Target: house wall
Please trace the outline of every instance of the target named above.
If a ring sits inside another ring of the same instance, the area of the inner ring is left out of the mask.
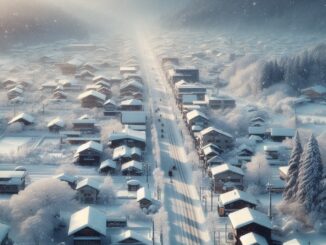
[[[253,232],[264,237],[270,245],[271,243],[271,229],[270,229],[254,223],[252,223],[248,225],[235,230],[235,234],[236,240],[237,240],[236,245],[242,245],[239,239],[240,239],[241,236],[251,232]]]
[[[77,159],[77,163],[81,165],[96,165],[100,164],[101,158],[101,154],[95,151],[91,150],[86,150],[84,151],[79,153],[79,155]]]
[[[211,143],[215,144],[223,149],[232,148],[233,146],[233,139],[231,138],[216,132],[210,132],[202,137],[200,140],[201,142],[201,146],[207,145],[207,144]]]
[[[227,172],[219,174],[214,176],[215,186],[215,191],[218,192],[223,192],[227,191],[223,189],[224,183],[229,182],[235,183],[239,188],[240,189],[242,189],[243,185],[243,176],[233,172],[227,171]]]

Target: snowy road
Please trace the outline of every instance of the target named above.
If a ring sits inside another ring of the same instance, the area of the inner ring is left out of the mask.
[[[173,97],[172,91],[162,71],[159,63],[146,39],[143,39],[145,35],[139,35],[138,46],[143,75],[148,85],[150,98],[149,101],[153,105],[152,119],[159,136],[161,135],[161,130],[163,129],[164,138],[159,138],[160,153],[161,159],[161,169],[165,172],[164,207],[168,211],[169,233],[169,238],[170,244],[211,244],[210,240],[209,233],[205,224],[205,218],[196,189],[192,183],[192,166],[187,161],[183,140],[180,133],[175,115],[178,113]],[[174,172],[173,182],[171,184],[167,173],[173,164],[178,168]],[[159,112],[153,112],[159,107]]]

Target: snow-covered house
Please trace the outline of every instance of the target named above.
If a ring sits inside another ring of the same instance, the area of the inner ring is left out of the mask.
[[[80,69],[80,71],[88,71],[92,73],[96,72],[98,70],[95,66],[88,63],[87,63],[83,65],[82,65]]]
[[[71,175],[66,173],[63,173],[59,174],[55,176],[54,177],[54,178],[67,183],[72,189],[75,189],[76,187],[77,182],[78,178],[77,176]]]
[[[114,148],[112,156],[112,159],[120,163],[124,163],[132,160],[141,161],[142,157],[142,152],[140,148],[136,147],[129,147],[125,145],[124,145]]]
[[[121,132],[114,132],[109,135],[109,140],[108,144],[111,148],[115,148],[124,145],[131,147],[138,147],[143,150],[145,149],[146,143],[146,133],[142,131],[138,131],[130,129],[125,129]]]
[[[40,89],[43,91],[47,92],[51,92],[55,90],[56,89],[58,85],[57,82],[53,81],[50,81],[46,82],[42,84]]]
[[[133,99],[129,99],[120,102],[119,109],[122,111],[142,111],[144,106],[142,101],[141,100]]]
[[[206,162],[207,167],[212,167],[214,166],[223,164],[225,162],[219,155],[214,157],[213,157]]]
[[[239,146],[237,153],[238,163],[240,164],[248,162],[250,162],[252,157],[254,154],[255,153],[253,149],[249,146],[245,144],[243,144]]]
[[[213,109],[221,109],[232,108],[236,107],[236,103],[235,99],[232,98],[228,96],[223,95],[225,96],[207,96],[206,99],[207,104]]]
[[[85,143],[78,147],[74,155],[74,161],[76,164],[85,165],[92,165],[90,166],[98,165],[100,164],[101,158],[103,151],[103,145],[99,143],[92,141],[88,141],[90,142]]]
[[[128,191],[137,191],[141,186],[140,182],[138,180],[132,179],[127,181],[127,185]]]
[[[110,159],[108,159],[106,160],[101,162],[99,169],[99,172],[105,174],[114,174],[117,168],[117,166],[116,162]]]
[[[9,245],[13,244],[10,238],[9,237],[9,233],[10,227],[8,225],[0,223],[0,244],[3,245]]]
[[[53,99],[59,100],[63,100],[67,99],[68,95],[67,97],[67,94],[62,91],[55,91],[52,96]]]
[[[50,121],[47,125],[48,128],[50,132],[58,132],[63,129],[64,129],[65,125],[64,121],[62,119],[58,117],[59,118],[56,118]]]
[[[6,193],[15,194],[24,189],[25,187],[25,180],[27,173],[26,171],[0,171],[0,193]]]
[[[265,138],[266,134],[266,127],[264,126],[252,126],[248,127],[248,133],[249,137],[252,136],[258,136],[262,138],[263,139]]]
[[[106,116],[106,114],[110,115],[107,113],[113,112],[115,114],[117,110],[118,106],[116,102],[114,100],[110,99],[109,99],[105,101],[103,105],[104,109],[104,113]]]
[[[77,192],[76,199],[82,203],[95,203],[97,202],[100,189],[100,183],[94,179],[86,178],[82,180],[78,182],[77,181],[76,190]]]
[[[84,244],[93,245],[101,245],[108,244],[108,240],[106,238],[106,215],[101,211],[95,208],[89,206],[76,212],[71,215],[70,220],[68,231],[68,235],[71,239],[71,244],[76,245],[86,245]]]
[[[264,237],[253,232],[250,232],[240,237],[241,244],[244,245],[268,245],[268,243]]]
[[[209,122],[209,120],[207,116],[202,112],[198,110],[194,110],[189,112],[186,114],[186,119],[188,127],[191,127],[196,125],[205,128],[208,126]]]
[[[107,83],[110,84],[110,78],[100,75],[95,77],[92,79],[93,84],[94,83],[97,83],[102,81]]]
[[[152,205],[153,200],[152,199],[150,192],[147,188],[143,187],[137,190],[137,201],[139,204],[141,209],[142,208],[147,208],[151,205]]]
[[[113,236],[112,239],[112,243],[110,244],[117,245],[122,244],[141,245],[150,245],[153,243],[151,239],[138,232],[135,230],[127,230],[122,232],[116,236]]]
[[[78,74],[75,75],[75,78],[83,80],[90,80],[94,78],[95,77],[94,73],[91,72],[87,70],[84,70],[82,71]]]
[[[200,146],[203,146],[208,144],[211,143],[215,144],[224,150],[229,149],[233,147],[234,140],[232,135],[228,133],[218,129],[214,127],[208,127],[199,132],[198,138]]]
[[[23,89],[20,88],[16,86],[16,87],[13,88],[8,91],[7,94],[8,99],[10,100],[19,96],[22,96],[24,92]]]
[[[95,85],[101,88],[101,87],[111,89],[111,84],[109,82],[102,80],[98,80],[100,81],[95,82]]]
[[[86,108],[103,107],[103,105],[106,99],[106,95],[103,94],[99,92],[92,90],[88,90],[90,91],[86,91],[79,95],[78,98],[81,102],[82,107]]]
[[[79,131],[87,133],[93,133],[97,131],[98,130],[96,126],[96,120],[88,117],[89,116],[85,115],[77,119],[72,121],[72,126],[73,130]]]
[[[235,188],[240,189],[244,188],[243,187],[243,181],[244,173],[242,169],[238,167],[225,163],[225,164],[214,166],[210,169],[210,174],[214,181],[214,187],[215,191],[223,192],[235,189]]]
[[[257,201],[255,197],[248,193],[240,190],[235,189],[225,193],[219,195],[218,206],[218,214],[221,216],[226,216],[231,213],[246,207],[251,208],[255,208],[257,205]]]
[[[250,122],[250,126],[257,127],[264,126],[265,124],[265,119],[261,117],[255,117],[251,119]]]
[[[321,85],[317,85],[301,90],[301,94],[308,98],[312,100],[325,100],[326,96],[326,87]]]
[[[9,125],[12,124],[17,123],[21,123],[25,125],[25,126],[28,125],[34,124],[35,120],[34,117],[26,113],[22,113],[18,115],[11,119],[8,123]]]
[[[127,81],[122,83],[120,86],[120,96],[126,96],[131,95],[136,92],[143,92],[144,88],[144,87],[142,83],[136,80],[127,80]]]
[[[199,71],[197,68],[193,67],[174,67],[167,72],[167,76],[170,83],[174,84],[179,81],[182,80],[191,83],[199,82]]]
[[[110,88],[98,85],[96,85],[97,87],[96,91],[100,93],[105,95],[107,97],[105,98],[110,98],[112,96],[112,92]]]
[[[1,86],[2,84],[2,88],[6,88],[9,89],[15,87],[17,83],[17,79],[15,78],[7,78],[9,79],[4,79],[6,80],[2,81]]]
[[[76,72],[78,68],[82,66],[84,62],[80,59],[78,58],[74,58],[66,62],[57,64],[57,65],[61,71],[63,75],[74,75]]]
[[[293,138],[295,134],[295,129],[289,128],[271,128],[270,131],[270,136],[273,141],[277,142],[281,142],[287,138]]]
[[[121,75],[128,74],[134,74],[138,72],[138,70],[137,66],[121,66],[120,69],[120,73]]]
[[[125,125],[146,125],[147,115],[148,114],[144,111],[122,111],[121,114],[121,123]]]
[[[130,160],[132,161],[125,162],[121,167],[121,171],[122,175],[124,175],[137,176],[142,175],[143,171],[143,163],[139,162],[140,161]]]
[[[187,102],[184,100],[189,100],[190,97],[192,97],[191,102],[194,101],[203,101],[207,92],[207,88],[204,86],[198,83],[188,83],[183,80],[179,80],[174,86],[175,90],[175,96],[178,103]]]
[[[248,233],[253,232],[263,237],[267,242],[267,244],[272,244],[272,225],[270,220],[267,215],[258,211],[248,208],[244,208],[229,214],[229,218],[232,226],[234,235],[236,239],[236,245],[242,245],[240,238]]]

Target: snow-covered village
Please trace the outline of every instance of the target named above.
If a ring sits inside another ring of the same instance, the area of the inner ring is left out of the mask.
[[[260,0],[155,0],[56,0],[1,0],[0,5],[0,245],[116,245],[120,244],[149,245],[326,245],[326,10],[324,1]]]

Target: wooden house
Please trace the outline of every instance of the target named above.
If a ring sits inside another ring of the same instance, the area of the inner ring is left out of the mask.
[[[134,179],[130,179],[132,180],[128,180],[127,183],[128,191],[137,191],[141,186],[139,181]]]
[[[224,192],[235,189],[242,189],[243,187],[243,181],[244,173],[241,168],[236,167],[232,165],[226,163],[221,165],[215,166],[210,169],[210,174],[214,181],[214,187],[215,191]]]
[[[120,163],[124,163],[132,160],[141,161],[142,159],[142,152],[140,148],[136,147],[131,147],[124,145],[114,148],[112,156],[112,159]]]
[[[104,76],[100,75],[101,76],[97,76],[92,79],[92,82],[95,83],[102,81],[107,83],[110,84],[110,78],[108,78]]]
[[[218,205],[217,209],[219,216],[226,216],[231,213],[246,207],[255,209],[257,205],[257,201],[255,197],[248,193],[240,190],[235,189],[228,192],[220,194],[219,196]]]
[[[236,242],[234,243],[237,245],[242,245],[240,238],[245,235],[252,232],[263,237],[267,242],[267,244],[272,244],[272,225],[270,220],[267,215],[258,211],[248,208],[244,208],[229,214],[229,218],[231,222],[232,227]]]
[[[68,231],[68,235],[71,240],[71,244],[76,245],[101,245],[108,244],[108,240],[106,238],[106,215],[101,211],[95,208],[89,206],[82,209],[72,214],[70,218],[69,226]]]
[[[132,161],[125,162],[121,167],[121,171],[122,175],[129,176],[138,176],[143,174],[143,163],[140,162],[135,160],[130,160]]]
[[[93,73],[87,70],[84,70],[82,71],[78,74],[75,75],[75,78],[83,80],[90,80],[94,78],[96,76]]]
[[[106,99],[106,95],[103,94],[99,92],[93,90],[89,90],[79,95],[78,98],[81,102],[82,107],[86,108],[103,107],[103,105]]]
[[[56,133],[64,129],[65,125],[64,121],[60,118],[58,118],[60,117],[56,118],[50,121],[47,125],[48,128],[50,132],[54,132]]]
[[[144,88],[143,84],[136,80],[129,80],[125,82],[123,82],[120,86],[120,96],[131,95],[136,92],[143,92]]]
[[[109,99],[105,101],[103,105],[104,109],[104,114],[107,113],[113,112],[115,114],[118,108],[117,104],[114,100],[110,99]]]
[[[242,163],[246,163],[251,161],[251,159],[255,152],[254,151],[251,147],[245,144],[243,144],[239,146],[237,153],[238,162],[241,166]]]
[[[200,131],[198,139],[201,146],[208,145],[206,144],[212,143],[218,146],[223,150],[230,149],[233,147],[234,141],[233,136],[230,134],[214,127],[209,127]]]
[[[11,89],[7,92],[7,96],[9,100],[13,99],[19,96],[22,96],[24,92],[23,89],[20,88],[16,86],[17,87],[15,87]]]
[[[189,128],[196,125],[205,128],[208,126],[209,122],[209,120],[207,116],[202,112],[198,110],[194,110],[189,112],[186,114],[186,121]]]
[[[109,98],[111,98],[112,94],[112,92],[110,88],[98,85],[95,86],[99,86],[98,87],[96,91],[100,93],[105,95],[107,100],[108,97]]]
[[[116,172],[117,166],[116,162],[110,159],[108,159],[102,162],[101,163],[99,168],[99,172],[103,174],[114,174]]]
[[[88,165],[92,166],[100,164],[101,158],[103,151],[103,145],[99,143],[92,141],[90,141],[78,147],[74,155],[74,161],[76,164],[83,165]]]
[[[133,99],[129,99],[127,100],[121,101],[120,106],[119,104],[119,109],[123,111],[142,111],[144,106],[142,101],[141,100]]]
[[[301,90],[301,94],[307,98],[313,100],[325,100],[326,96],[326,87],[321,85],[314,85],[316,86],[309,87],[305,89]]]
[[[265,138],[266,134],[266,127],[264,126],[252,126],[248,127],[248,133],[249,137],[252,136],[258,136],[262,138],[263,139]]]
[[[88,133],[92,134],[98,131],[98,129],[96,126],[96,120],[88,117],[89,116],[85,115],[77,119],[72,121],[72,126],[73,130],[78,131],[85,132],[83,133]]]
[[[140,208],[147,208],[152,205],[153,201],[151,197],[150,192],[147,188],[143,187],[137,190],[137,201],[139,204]]]
[[[93,204],[97,202],[100,189],[100,183],[93,179],[87,178],[86,178],[82,180],[78,182],[77,181],[76,190],[77,191],[76,198],[77,200],[82,203]]]
[[[0,171],[0,193],[14,194],[18,194],[17,193],[25,188],[25,181],[27,173],[26,171]]]
[[[67,94],[62,91],[55,91],[52,96],[53,99],[62,100],[68,99],[66,98],[68,97]]]
[[[206,101],[210,108],[215,109],[221,109],[234,108],[236,107],[236,103],[235,99],[232,98],[228,96],[207,96],[206,99]]]
[[[119,146],[125,145],[131,147],[137,147],[141,149],[142,150],[144,150],[146,146],[146,133],[142,131],[138,131],[130,129],[125,129],[121,132],[115,132],[109,135],[109,140],[108,144],[111,148],[115,148]]]
[[[8,122],[9,126],[11,124],[17,123],[21,123],[26,126],[29,125],[34,124],[35,120],[34,117],[26,113],[23,113],[19,114],[13,118]]]
[[[66,62],[57,64],[57,65],[61,71],[63,75],[74,75],[76,73],[77,69],[83,65],[83,61],[77,58],[74,58]]]
[[[128,224],[126,216],[109,216],[108,218],[107,216],[106,226],[109,228],[124,228],[128,226]]]

